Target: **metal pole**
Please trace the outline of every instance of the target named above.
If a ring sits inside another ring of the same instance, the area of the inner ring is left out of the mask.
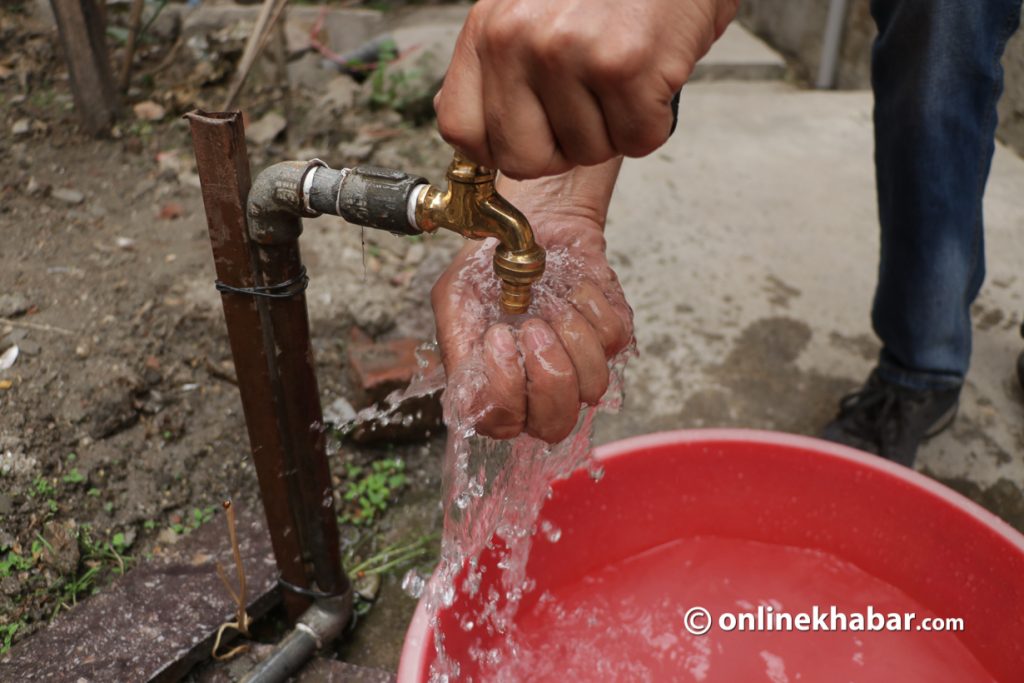
[[[816,84],[816,89],[834,89],[837,80],[840,52],[844,28],[848,7],[848,0],[830,0],[823,40],[822,52]]]
[[[315,577],[319,592],[334,593],[347,591],[348,583],[340,565],[337,528],[323,445],[319,398],[315,383],[304,296],[281,299],[284,307],[268,305],[269,298],[225,290],[222,301],[254,462],[275,556],[282,580],[300,589],[311,589]],[[252,185],[240,113],[205,114],[197,112],[188,114],[218,280],[229,288],[244,290],[284,281],[272,279],[301,269],[296,242],[281,264],[269,253],[270,263],[257,264],[257,246],[250,237],[245,205]],[[289,616],[295,620],[310,604],[310,598],[287,590],[283,597]],[[312,562],[316,571],[308,571],[306,562]]]

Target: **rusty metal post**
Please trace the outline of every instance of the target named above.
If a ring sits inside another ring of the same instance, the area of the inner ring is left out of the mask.
[[[265,300],[264,305],[275,354],[271,359],[279,381],[285,440],[302,494],[302,508],[296,512],[306,518],[300,522],[305,559],[313,564],[313,575],[321,592],[332,594],[343,592],[349,587],[342,571],[338,527],[326,450],[325,432],[313,354],[305,294],[299,291],[291,297]],[[258,285],[267,286],[304,278],[298,241],[294,240],[281,244],[256,244],[256,267]]]
[[[222,301],[256,470],[277,564],[283,581],[301,589],[312,589],[315,580],[316,592],[334,594],[349,590],[348,580],[341,567],[337,525],[324,444],[321,409],[315,375],[305,298],[300,291],[280,299],[223,290]],[[218,280],[230,289],[243,290],[278,284],[301,277],[302,270],[297,241],[279,245],[256,245],[250,238],[245,210],[251,179],[240,113],[209,114],[197,112],[188,114]],[[308,598],[287,590],[284,596],[287,611],[294,620],[309,604]]]

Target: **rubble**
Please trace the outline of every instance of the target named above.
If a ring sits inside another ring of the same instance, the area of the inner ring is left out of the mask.
[[[51,192],[50,196],[59,201],[71,205],[78,205],[83,203],[85,199],[84,194],[80,191],[68,188],[54,188]]]

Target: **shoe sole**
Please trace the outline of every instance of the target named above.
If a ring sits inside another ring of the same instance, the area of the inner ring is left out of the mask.
[[[932,429],[925,433],[923,439],[928,440],[942,432],[952,425],[958,413],[959,400],[944,413],[932,428]]]

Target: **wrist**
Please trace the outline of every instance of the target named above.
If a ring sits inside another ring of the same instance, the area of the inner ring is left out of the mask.
[[[541,235],[550,229],[571,223],[580,229],[593,229],[603,232],[611,197],[622,162],[622,156],[593,166],[578,166],[563,174],[527,180],[515,180],[500,175],[495,186],[498,192],[526,215],[536,233]]]

